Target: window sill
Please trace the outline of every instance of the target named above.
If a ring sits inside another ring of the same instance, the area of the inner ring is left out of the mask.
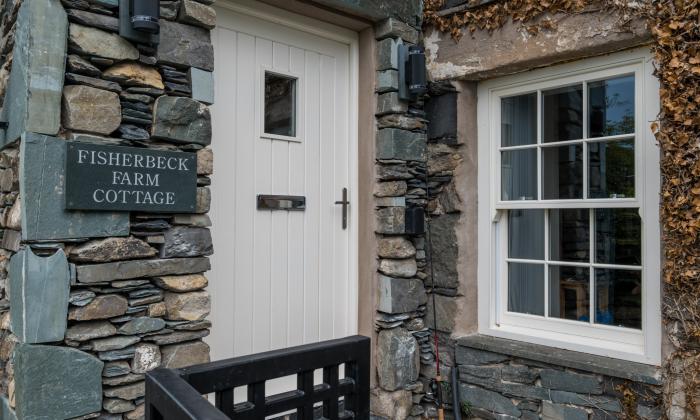
[[[654,385],[661,385],[661,373],[659,368],[644,364],[594,355],[535,344],[477,334],[458,338],[456,343],[461,346],[520,358],[589,372]]]

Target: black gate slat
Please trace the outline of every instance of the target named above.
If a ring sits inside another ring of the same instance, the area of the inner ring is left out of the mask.
[[[298,389],[304,392],[304,397],[298,409],[298,420],[313,420],[314,416],[314,370],[310,370],[298,374]]]
[[[249,384],[247,389],[248,395],[248,402],[253,404],[253,408],[252,413],[254,419],[264,419],[265,415],[265,404],[266,400],[265,393],[265,382],[256,382],[258,383]]]
[[[215,393],[215,405],[219,410],[233,420],[234,410],[234,390],[232,389],[230,390],[221,391]]]
[[[323,378],[324,384],[328,384],[331,391],[329,397],[323,400],[323,416],[328,419],[333,420],[338,420],[338,409],[339,399],[338,401],[339,393],[338,385],[339,379],[338,377],[339,373],[339,368],[337,364],[336,366],[325,367],[323,371]]]

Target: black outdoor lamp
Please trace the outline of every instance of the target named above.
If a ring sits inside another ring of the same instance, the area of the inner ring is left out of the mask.
[[[424,50],[420,47],[401,44],[398,51],[399,77],[399,97],[404,100],[414,100],[427,92],[426,60]]]
[[[159,0],[130,0],[131,4],[131,22],[134,30],[140,31],[152,34],[158,34],[160,29],[159,19],[160,15],[160,9]]]
[[[119,10],[120,16],[120,36],[135,42],[146,44],[155,45],[159,44],[159,39],[160,25],[159,21],[160,17],[160,0],[120,0],[120,6]]]

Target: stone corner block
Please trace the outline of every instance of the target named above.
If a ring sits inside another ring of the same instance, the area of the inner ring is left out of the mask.
[[[206,146],[210,144],[212,135],[211,114],[207,106],[195,100],[183,97],[161,96],[156,101],[154,111],[154,118],[152,132],[152,137],[179,143],[193,143]]]
[[[66,141],[53,137],[31,133],[24,133],[20,148],[20,187],[23,203],[33,203],[33,205],[22,205],[22,239],[27,241],[36,240],[51,240],[93,237],[128,236],[130,227],[129,212],[96,212],[66,211],[64,208]]]
[[[427,297],[423,282],[415,278],[409,279],[397,278],[381,275],[379,277],[379,297],[378,310],[385,313],[392,314],[412,312],[417,310],[419,306],[425,305],[427,301]]]
[[[13,256],[10,263],[11,311],[12,332],[19,338],[20,342],[29,343],[49,343],[63,340],[66,331],[70,286],[70,275],[68,262],[65,253],[61,249],[53,255],[45,258],[35,255],[28,246]]]
[[[162,20],[161,25],[160,43],[157,52],[157,58],[159,62],[178,67],[194,67],[209,71],[214,71],[214,53],[209,30],[199,27],[193,26]],[[185,38],[188,42],[182,42]]]
[[[195,68],[190,68],[188,74],[191,86],[192,94],[191,98],[211,106],[215,101],[215,88],[214,90],[215,83],[213,73],[211,72]]]
[[[431,320],[435,319],[439,331],[451,333],[454,330],[457,313],[457,303],[456,298],[452,297],[435,294],[433,306],[433,297],[427,300],[427,313],[426,318]],[[436,307],[438,311],[434,311]]]
[[[180,9],[178,20],[185,23],[201,27],[210,30],[215,28],[216,24],[216,13],[215,9],[201,2],[190,0],[183,0]]]
[[[376,209],[377,223],[376,233],[385,234],[401,234],[405,233],[405,207],[387,207]]]
[[[161,350],[162,358],[162,366],[166,368],[181,368],[194,365],[206,363],[210,362],[210,349],[208,345],[201,341],[191,341],[186,343],[162,346]]]
[[[405,101],[400,99],[398,92],[388,92],[386,93],[382,93],[378,96],[376,113],[375,115],[379,116],[394,113],[405,113],[408,109],[408,103]]]
[[[59,0],[35,0],[22,3],[17,18],[12,70],[9,78],[4,107],[7,113],[8,127],[6,135],[6,143],[14,142],[26,131],[55,135],[60,130],[61,94],[63,88],[67,47],[68,18]]]
[[[380,71],[392,69],[397,70],[399,69],[398,56],[398,46],[402,43],[392,38],[388,38],[378,42],[376,49],[377,58],[376,69]]]
[[[164,242],[161,248],[160,255],[161,258],[189,257],[208,256],[213,254],[212,236],[210,230],[206,228],[198,227],[176,226],[164,232]]]
[[[389,160],[393,159],[422,162],[426,160],[426,150],[427,144],[425,134],[421,133],[398,129],[390,128],[378,130],[376,148],[376,155],[378,159],[384,159]]]
[[[394,38],[400,38],[405,41],[412,44],[417,44],[420,37],[420,32],[415,28],[405,23],[398,19],[392,17],[379,22],[375,27],[375,38],[379,40],[391,37]]]
[[[377,93],[393,92],[399,91],[399,79],[398,70],[389,69],[387,70],[377,71],[376,88]]]
[[[376,363],[380,387],[388,391],[393,391],[404,388],[418,379],[420,367],[419,354],[419,346],[414,336],[410,333],[402,328],[395,328],[387,330],[382,330],[378,335],[376,358]]]
[[[63,419],[76,417],[100,411],[102,404],[102,372],[104,363],[92,356],[79,350],[64,347],[24,344],[17,344],[14,353],[16,391],[15,395],[17,416],[22,419],[47,418]]]

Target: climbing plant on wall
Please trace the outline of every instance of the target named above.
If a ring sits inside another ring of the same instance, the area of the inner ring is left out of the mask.
[[[556,31],[556,15],[613,10],[623,22],[636,18],[646,18],[653,37],[651,48],[655,56],[656,75],[660,81],[661,112],[657,120],[650,123],[659,143],[661,152],[662,191],[660,199],[664,261],[663,273],[664,287],[663,315],[667,336],[675,348],[665,363],[666,407],[685,405],[685,417],[694,419],[700,408],[700,29],[700,0],[672,0],[650,1],[615,0],[588,1],[580,0],[530,0],[474,1],[470,4],[449,9],[443,8],[443,0],[426,0],[424,17],[425,23],[451,35],[455,42],[477,30],[495,31],[510,21],[519,24],[533,36],[542,31]],[[673,405],[670,394],[674,394]]]

